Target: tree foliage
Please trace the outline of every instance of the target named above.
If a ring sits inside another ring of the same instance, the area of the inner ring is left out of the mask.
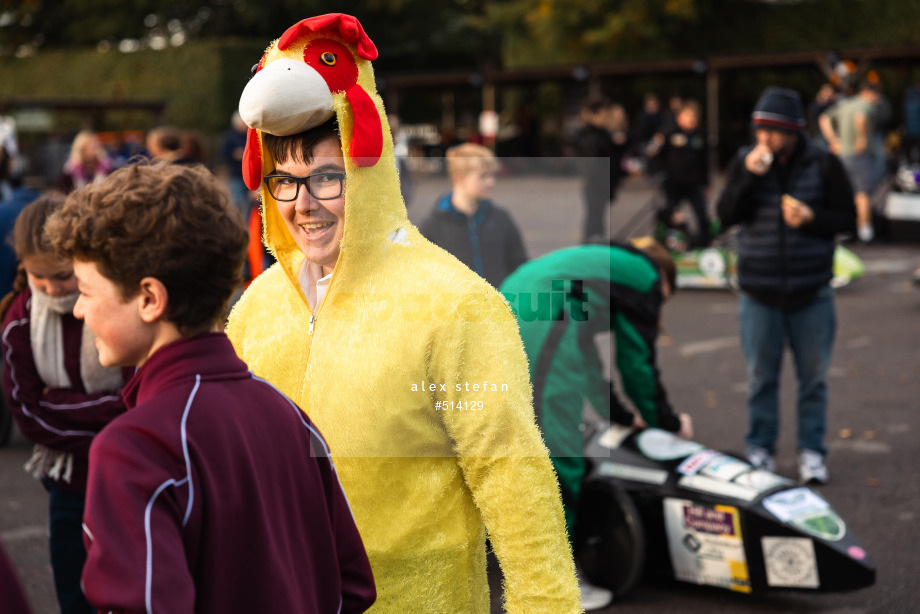
[[[291,25],[304,18],[325,13],[340,12],[351,14],[359,18],[380,50],[382,66],[406,70],[436,67],[458,67],[474,65],[498,54],[497,38],[480,29],[473,29],[467,17],[483,10],[478,0],[273,0],[80,0],[0,0],[0,55],[25,55],[43,48],[99,47],[116,49],[128,40],[127,50],[176,46],[189,40],[242,37],[264,40],[266,45]]]
[[[694,25],[697,19],[697,0],[587,0],[580,2],[568,2],[564,0],[508,0],[489,3],[485,27],[497,28],[504,32],[503,50],[506,63],[514,65],[570,63],[637,55],[640,51],[645,55],[663,54],[672,50],[671,37],[681,27]]]
[[[916,28],[918,0],[682,0],[582,0],[578,2],[563,0],[494,0],[488,4],[481,28],[503,30],[502,53],[507,66],[543,65],[578,62],[586,63],[646,59],[803,50],[920,43],[920,29]]]
[[[920,43],[920,30],[916,26],[918,0],[334,0],[17,0],[0,0],[0,55],[25,54],[45,48],[100,47],[116,48],[128,41],[127,50],[173,47],[188,40],[245,37],[269,42],[290,25],[305,17],[330,12],[351,13],[360,19],[381,51],[380,69],[391,71],[429,70],[497,66],[512,67],[844,47]]]

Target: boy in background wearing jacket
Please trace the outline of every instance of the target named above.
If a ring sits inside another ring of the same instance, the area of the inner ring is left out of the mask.
[[[424,236],[453,255],[497,288],[506,277],[527,260],[527,254],[517,225],[509,214],[490,200],[499,164],[492,151],[480,145],[467,143],[448,149],[446,155],[446,162],[453,186],[452,191],[442,196],[434,209],[418,228]]]
[[[651,150],[658,159],[664,174],[663,185],[666,201],[664,207],[658,211],[659,224],[666,228],[683,226],[683,217],[676,212],[682,201],[689,201],[696,219],[697,232],[690,242],[693,247],[707,246],[710,240],[710,224],[706,194],[709,182],[708,151],[705,137],[700,128],[700,106],[694,99],[683,103],[675,118],[674,126],[663,133],[656,134],[652,143]]]
[[[97,436],[91,447],[84,529],[87,554],[82,580],[88,600],[99,610],[133,612],[364,612],[375,599],[375,588],[366,554],[323,438],[301,410],[270,384],[253,376],[218,327],[230,297],[238,285],[248,236],[225,191],[207,169],[161,163],[125,166],[102,183],[74,192],[46,226],[52,245],[62,255],[73,259],[80,295],[73,312],[96,334],[101,364],[139,367],[122,392],[128,410]]]

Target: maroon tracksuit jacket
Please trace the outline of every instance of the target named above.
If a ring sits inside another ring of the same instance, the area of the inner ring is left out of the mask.
[[[377,596],[370,567],[346,498],[321,435],[298,407],[268,383],[251,375],[223,333],[213,333],[168,344],[156,352],[124,387],[123,394],[128,410],[98,435],[92,445],[84,527],[88,556],[82,578],[87,599],[101,611],[185,614],[364,612]]]
[[[117,391],[86,393],[80,373],[80,350],[84,323],[67,313],[61,319],[64,365],[71,383],[71,388],[48,388],[39,375],[36,367],[31,344],[30,323],[31,290],[27,288],[12,301],[3,323],[2,342],[4,366],[3,386],[7,401],[23,435],[31,441],[55,450],[74,453],[73,474],[69,482],[61,479],[51,481],[55,486],[80,496],[85,492],[89,449],[93,437],[114,418],[125,411],[123,400]],[[133,369],[123,369],[123,376],[127,379],[133,374]]]

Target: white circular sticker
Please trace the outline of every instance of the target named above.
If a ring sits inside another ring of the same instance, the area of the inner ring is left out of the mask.
[[[712,248],[707,248],[700,253],[698,263],[701,272],[708,277],[718,277],[724,274],[726,266],[724,257],[718,249]]]

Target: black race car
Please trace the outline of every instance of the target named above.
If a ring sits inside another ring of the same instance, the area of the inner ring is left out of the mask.
[[[658,429],[635,430],[615,425],[608,428],[590,428],[585,451],[591,467],[583,484],[574,555],[590,581],[613,591],[618,600],[632,589],[644,573],[658,574],[682,581],[747,593],[770,590],[847,591],[869,586],[875,583],[875,565],[841,517],[820,494],[774,473],[756,469],[740,457],[709,448]]]

